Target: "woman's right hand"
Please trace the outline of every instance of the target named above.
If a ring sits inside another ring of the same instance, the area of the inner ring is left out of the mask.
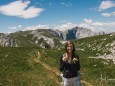
[[[62,59],[63,61],[67,61],[67,57],[63,57]]]
[[[62,59],[63,61],[67,61],[67,57],[63,57]]]
[[[63,58],[62,59],[63,61],[67,61],[68,60],[66,52],[64,55],[63,53]]]

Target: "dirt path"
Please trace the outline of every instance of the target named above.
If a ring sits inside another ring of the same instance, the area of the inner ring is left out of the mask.
[[[39,60],[40,56],[40,52],[38,50],[38,54],[37,58],[34,58],[34,60],[35,62],[40,64],[48,70],[51,71],[51,72],[59,77],[60,77],[60,71],[56,70],[57,69],[53,68],[48,65],[44,63]],[[80,81],[86,85],[84,86],[95,86],[93,85],[92,84],[87,82],[87,81],[82,80]],[[54,79],[57,83],[59,86],[61,86],[60,82],[61,83],[60,81],[59,83],[59,80]],[[50,75],[49,76],[50,78]]]

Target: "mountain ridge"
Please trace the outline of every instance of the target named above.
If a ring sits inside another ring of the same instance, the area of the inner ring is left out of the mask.
[[[45,29],[30,30],[26,31],[19,31],[12,33],[8,34],[0,33],[5,35],[0,35],[0,46],[5,47],[16,47],[29,46],[31,45],[35,47],[37,46],[38,47],[43,47],[41,48],[50,47],[54,47],[56,45],[61,43],[60,41],[72,40],[73,39],[77,39],[93,36],[101,34],[99,33],[95,33],[93,32],[89,29],[84,28],[80,27],[77,27],[76,25],[76,27],[69,29],[65,31],[64,32],[59,30]],[[10,40],[14,40],[13,42],[11,41],[7,41]],[[103,34],[105,34],[104,31]]]

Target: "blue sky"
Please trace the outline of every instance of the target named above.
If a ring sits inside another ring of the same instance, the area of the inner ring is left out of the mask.
[[[103,31],[108,33],[109,32],[115,32],[115,0],[0,0],[0,33],[8,33],[17,31],[22,30],[29,30],[42,29],[40,28],[46,29],[50,29],[48,28],[54,29],[58,29],[64,31],[64,30],[72,28],[76,26],[87,28],[93,31],[94,32],[98,32]]]

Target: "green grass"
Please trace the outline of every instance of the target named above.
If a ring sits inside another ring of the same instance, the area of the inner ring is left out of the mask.
[[[35,54],[36,50],[39,50],[36,48],[37,49],[33,48],[2,48],[1,46],[0,50],[0,54],[1,52],[0,57],[0,86],[58,86],[54,79],[50,78],[49,79],[49,74],[51,74],[53,78],[56,78],[56,76],[47,70],[39,64],[35,63],[33,60],[34,56],[36,56]]]
[[[84,49],[85,53],[87,50],[87,54],[89,51],[90,55],[95,56],[96,56],[96,53],[100,53],[101,55],[105,53],[109,54],[110,53],[112,52],[108,51],[107,47],[108,49],[109,47],[110,46],[106,47],[106,45],[112,43],[115,39],[115,35],[110,36],[112,35],[111,34],[107,34],[105,35],[101,35],[90,37],[83,38],[78,40],[73,40],[73,42],[74,42],[76,47],[82,49]]]
[[[81,54],[85,52],[77,51],[79,52],[77,52],[80,57],[81,71],[81,79],[93,84],[96,86],[97,86],[99,85],[95,82],[99,79],[101,79],[101,75],[103,75],[103,78],[108,77],[108,79],[115,79],[115,75],[114,77],[115,71],[115,66],[112,62],[111,59],[108,65],[103,64],[103,62],[106,62],[106,60],[98,59],[93,59],[86,57],[91,55],[89,53],[85,53],[85,55]],[[62,50],[53,50],[47,49],[49,50],[44,50],[44,52],[42,51],[43,52],[42,55],[41,61],[45,63],[46,63],[52,67],[57,68],[55,69],[60,70],[58,69],[59,67],[59,59],[62,54]],[[115,82],[113,83],[111,82],[107,83],[107,81],[103,81],[101,84],[101,86],[114,86]]]

